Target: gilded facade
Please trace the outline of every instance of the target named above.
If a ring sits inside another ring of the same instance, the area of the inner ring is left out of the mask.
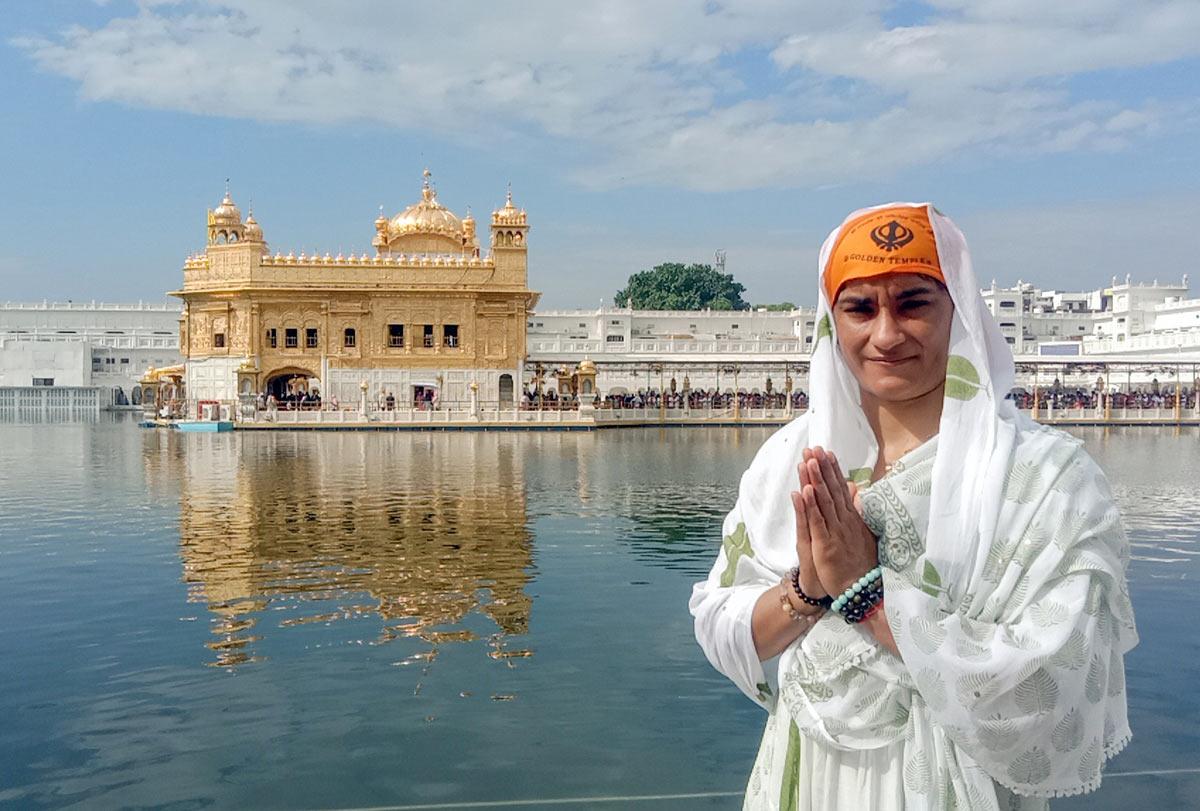
[[[343,256],[272,253],[252,212],[244,219],[229,194],[208,214],[206,250],[185,261],[183,289],[172,293],[185,301],[180,323],[180,350],[186,361],[188,394],[191,399],[229,400],[262,392],[283,393],[288,382],[300,379],[347,404],[359,403],[364,382],[372,403],[392,394],[399,408],[434,398],[441,403],[470,401],[470,385],[475,383],[481,403],[511,404],[518,395],[526,350],[526,320],[539,298],[527,285],[527,246],[529,227],[526,212],[514,206],[510,190],[504,205],[491,214],[488,252],[482,252],[475,221],[469,214],[460,219],[439,201],[426,169],[420,200],[393,217],[380,216],[374,223],[373,254]]]

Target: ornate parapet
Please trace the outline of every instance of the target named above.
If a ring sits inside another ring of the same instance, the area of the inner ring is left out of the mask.
[[[490,256],[481,258],[468,254],[430,254],[366,255],[343,257],[340,253],[336,257],[329,254],[308,256],[302,252],[298,257],[293,253],[285,254],[277,253],[262,257],[262,266],[280,266],[318,268],[324,269],[378,267],[402,268],[454,267],[489,268],[495,266]]]
[[[359,288],[364,292],[378,293],[389,288],[399,290],[476,288],[490,290],[506,290],[515,286],[524,287],[524,279],[498,273],[493,257],[478,257],[468,254],[428,254],[393,256],[368,255],[332,256],[328,254],[310,256],[302,252],[256,256],[247,261],[233,261],[235,256],[190,256],[184,266],[184,292],[195,292],[240,289],[249,290],[265,288],[325,289],[349,291]]]

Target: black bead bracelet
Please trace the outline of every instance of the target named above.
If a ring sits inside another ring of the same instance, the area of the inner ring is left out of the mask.
[[[832,605],[833,599],[827,595],[823,597],[817,598],[812,597],[806,594],[802,589],[799,582],[799,567],[792,567],[789,573],[792,586],[795,593],[801,600],[809,606],[827,609]]]

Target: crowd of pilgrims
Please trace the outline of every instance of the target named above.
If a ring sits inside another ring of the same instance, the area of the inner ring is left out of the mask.
[[[609,409],[636,409],[653,408],[682,409],[686,406],[690,409],[720,409],[733,407],[735,394],[728,391],[694,389],[687,392],[677,391],[661,392],[657,389],[651,388],[628,392],[604,395],[582,396],[583,401],[590,400],[593,407]],[[578,408],[581,398],[568,394],[559,395],[554,390],[544,390],[540,399],[537,392],[531,390],[523,393],[520,408],[527,410],[548,409],[572,410]],[[787,408],[787,395],[782,392],[761,393],[756,392],[740,392],[736,395],[739,409]],[[807,393],[795,390],[792,394],[792,407],[796,410],[806,409],[808,400]]]
[[[665,409],[683,409],[686,396],[688,409],[728,409],[734,406],[734,393],[698,390],[661,393],[654,389],[592,397],[594,407],[610,409],[658,409],[665,396]],[[1041,409],[1098,409],[1104,406],[1101,389],[1092,389],[1046,386],[1038,389],[1038,404]],[[1109,393],[1109,407],[1117,409],[1175,408],[1175,386],[1153,386],[1145,388],[1135,388],[1129,392],[1113,391]],[[783,393],[738,392],[737,399],[739,409],[787,408],[787,396]],[[551,390],[543,393],[540,409],[574,410],[578,408],[579,399],[568,394],[561,397]],[[1018,408],[1029,410],[1034,406],[1034,393],[1023,388],[1016,388],[1009,395]],[[1184,386],[1180,392],[1180,409],[1195,409],[1197,388]],[[804,391],[796,390],[791,394],[793,411],[802,411],[807,408],[808,396]],[[535,392],[527,392],[522,398],[521,409],[539,409],[539,399]]]
[[[1057,382],[1049,386],[1039,387],[1037,397],[1039,408],[1069,409],[1098,409],[1104,407],[1104,388],[1101,380],[1092,388],[1066,387]],[[1128,391],[1122,391],[1114,388],[1108,393],[1109,407],[1116,409],[1145,409],[1174,408],[1176,404],[1176,387],[1172,385],[1162,385],[1154,379],[1147,387],[1135,387]],[[1034,403],[1034,393],[1019,387],[1013,390],[1011,397],[1019,408],[1032,410]],[[1179,391],[1180,409],[1195,409],[1197,388],[1184,386]]]
[[[259,394],[257,398],[257,406],[259,410],[322,410],[323,401],[319,390],[315,388],[309,391],[295,391],[286,393],[279,397],[264,392]],[[335,397],[332,402],[323,405],[337,410],[338,404]]]
[[[607,409],[681,409],[686,408],[697,410],[734,408],[734,392],[698,389],[663,392],[650,388],[606,395],[582,396],[595,407]],[[1056,381],[1049,386],[1039,387],[1037,399],[1040,408],[1069,409],[1098,409],[1103,407],[1103,387],[1100,381],[1093,388],[1067,387]],[[1155,380],[1147,387],[1136,387],[1129,391],[1112,390],[1109,394],[1109,407],[1117,409],[1175,408],[1176,403],[1176,386],[1161,385]],[[262,392],[257,399],[258,410],[304,410],[339,409],[336,397],[326,402],[316,388],[309,391],[295,391],[279,397]],[[534,389],[523,392],[519,406],[523,410],[576,410],[582,399],[569,393],[560,395],[550,388],[539,394]],[[738,409],[786,409],[788,396],[783,392],[740,391],[736,395]],[[1033,409],[1034,393],[1024,388],[1015,388],[1009,396],[1020,409]],[[1198,386],[1180,388],[1180,409],[1195,409]],[[794,390],[790,396],[793,411],[802,411],[807,408],[808,396],[803,390]],[[391,410],[401,405],[389,391],[379,404],[380,409]],[[438,410],[441,404],[435,400],[414,405],[424,410]]]

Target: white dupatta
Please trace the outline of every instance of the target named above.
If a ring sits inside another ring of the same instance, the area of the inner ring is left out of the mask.
[[[743,478],[739,498],[724,525],[725,543],[708,580],[695,586],[691,603],[698,639],[712,663],[772,713],[747,796],[747,807],[790,808],[800,790],[794,775],[805,739],[845,752],[904,746],[903,805],[908,808],[997,808],[995,783],[1026,797],[1064,796],[1096,789],[1103,761],[1128,742],[1123,656],[1137,641],[1126,584],[1127,543],[1104,477],[1076,439],[1034,424],[1003,398],[1013,383],[1013,357],[978,292],[964,238],[950,220],[928,205],[942,270],[955,306],[945,398],[938,438],[904,459],[909,467],[903,478],[886,477],[863,493],[867,522],[880,538],[888,619],[902,657],[897,660],[864,631],[829,614],[778,658],[777,702],[754,656],[748,618],[757,597],[795,563],[794,518],[789,497],[802,447],[823,446],[836,452],[848,478],[866,482],[878,456],[875,440],[862,412],[857,383],[841,356],[830,306],[820,283],[816,338],[810,369],[810,411],[768,440]],[[823,270],[841,228],[827,238],[820,256]]]

